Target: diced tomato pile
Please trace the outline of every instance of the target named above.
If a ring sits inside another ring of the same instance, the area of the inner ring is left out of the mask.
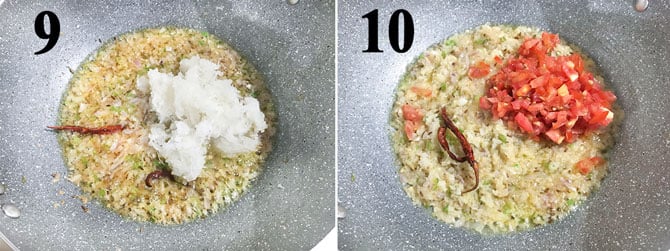
[[[479,104],[482,109],[489,110],[495,119],[500,118],[512,126],[516,126],[536,140],[545,137],[558,144],[564,142],[573,142],[578,136],[608,125],[613,120],[612,104],[616,98],[612,92],[604,90],[601,85],[594,79],[593,74],[584,69],[584,64],[581,55],[577,53],[567,56],[554,57],[549,54],[559,41],[558,35],[544,32],[540,38],[529,38],[518,48],[519,56],[508,60],[506,65],[496,74],[487,81],[489,88],[484,96],[480,98]],[[474,65],[470,72],[480,72],[479,65]]]
[[[407,138],[411,140],[413,138],[416,131],[421,125],[423,117],[422,112],[416,107],[408,104],[404,104],[401,108],[405,122],[404,125],[404,130]]]

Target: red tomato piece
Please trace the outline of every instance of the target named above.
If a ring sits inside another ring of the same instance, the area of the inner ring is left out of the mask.
[[[597,167],[605,163],[604,159],[600,157],[590,157],[592,158],[588,158],[581,160],[575,164],[575,168],[582,174],[587,175],[591,172],[594,167]]]
[[[412,86],[410,89],[415,93],[420,96],[429,97],[432,95],[432,91],[431,90],[427,88],[423,88],[415,86]]]
[[[531,124],[527,117],[525,116],[521,113],[517,113],[515,117],[515,120],[521,129],[527,132],[533,132],[533,129]]]
[[[468,73],[468,76],[473,79],[483,78],[483,77],[487,76],[490,72],[490,66],[484,62],[480,61],[474,65],[470,66]]]
[[[408,120],[406,120],[404,126],[404,130],[407,138],[410,140],[414,138],[416,130],[417,130],[420,125],[416,122]]]
[[[561,144],[565,138],[565,137],[561,135],[561,132],[557,129],[552,129],[550,130],[549,130],[544,133],[549,139],[558,144]]]
[[[423,116],[423,115],[419,109],[415,107],[408,104],[406,104],[401,107],[401,109],[403,113],[403,118],[408,121],[412,121],[417,122],[422,120]]]
[[[487,110],[491,108],[491,104],[485,96],[481,96],[479,100],[479,105],[481,109]]]
[[[503,60],[498,56],[496,56],[498,55],[494,56],[494,61],[498,64],[503,64]]]
[[[542,42],[545,47],[550,48],[554,48],[555,46],[560,40],[557,34],[553,34],[545,32],[543,32],[541,36]]]

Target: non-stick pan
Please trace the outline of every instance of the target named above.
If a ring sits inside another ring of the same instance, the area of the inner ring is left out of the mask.
[[[343,250],[524,250],[668,250],[670,246],[670,75],[670,1],[650,1],[647,11],[636,12],[633,1],[608,0],[542,1],[481,1],[394,1],[390,3],[347,1],[339,3],[338,87],[338,126],[339,203],[346,211],[346,217],[339,220],[339,247]],[[614,90],[625,113],[621,129],[617,134],[617,142],[611,153],[610,171],[599,190],[592,194],[577,210],[558,222],[524,232],[487,236],[460,228],[452,227],[432,217],[423,208],[412,205],[399,180],[390,141],[388,119],[396,87],[409,64],[426,48],[452,35],[486,23],[536,26],[558,34],[567,41],[580,47],[597,62],[610,88]],[[414,40],[410,50],[404,53],[396,53],[389,44],[388,31],[390,17],[397,9],[405,9],[413,18]],[[368,20],[360,17],[378,8],[379,22],[379,46],[383,53],[362,53],[368,46]]]
[[[12,203],[20,209],[22,215],[16,220],[0,214],[0,231],[17,247],[24,250],[131,250],[135,249],[178,250],[225,249],[240,250],[302,250],[311,248],[334,227],[335,167],[335,122],[334,19],[335,1],[302,1],[292,5],[285,1],[72,1],[10,1],[0,1],[0,142],[0,183],[8,188],[0,197],[0,203]],[[140,29],[160,26],[173,26],[199,29],[217,36],[234,47],[260,71],[273,95],[278,115],[278,131],[274,139],[273,150],[264,166],[264,170],[244,196],[230,207],[206,218],[181,225],[165,226],[128,220],[94,202],[87,205],[89,212],[82,210],[82,202],[71,196],[80,195],[80,189],[65,179],[66,171],[55,133],[45,130],[46,126],[55,124],[60,100],[74,69],[106,41],[118,35]],[[37,36],[34,27],[36,16],[43,11],[52,11],[60,22],[60,36],[53,49],[43,54],[35,55],[48,41]],[[52,173],[63,177],[55,183]]]

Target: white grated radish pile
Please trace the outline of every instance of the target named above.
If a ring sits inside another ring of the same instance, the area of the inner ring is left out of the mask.
[[[259,136],[267,127],[264,115],[260,108],[258,100],[252,97],[242,97],[229,79],[216,79],[220,74],[218,65],[210,61],[195,56],[181,61],[178,75],[163,73],[155,69],[150,70],[146,76],[137,77],[137,88],[144,93],[150,93],[150,108],[158,117],[158,123],[150,125],[149,144],[163,157],[172,168],[172,174],[183,178],[187,181],[196,180],[205,165],[206,155],[210,145],[227,156],[256,151],[261,143]]]

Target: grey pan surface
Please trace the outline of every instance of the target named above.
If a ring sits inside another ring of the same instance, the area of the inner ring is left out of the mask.
[[[335,15],[335,1],[301,1],[293,6],[284,1],[115,1],[46,1],[42,3],[29,1],[6,1],[0,5],[0,103],[0,182],[9,188],[0,198],[0,203],[15,203],[23,213],[17,220],[0,215],[0,231],[21,250],[154,250],[192,250],[215,249],[240,250],[304,250],[313,247],[335,226],[334,200],[335,196],[335,70]],[[262,73],[275,100],[279,123],[273,149],[261,174],[246,195],[227,209],[202,220],[175,226],[163,226],[126,220],[95,202],[89,204],[89,213],[82,212],[80,201],[71,197],[80,193],[78,188],[66,180],[52,182],[52,173],[65,175],[66,171],[54,133],[45,130],[46,126],[56,123],[59,101],[71,76],[68,67],[74,69],[103,42],[117,35],[142,28],[167,25],[200,29],[219,37],[233,46]],[[47,43],[35,35],[33,28],[35,17],[43,10],[53,11],[60,18],[61,36],[53,50],[41,55],[33,55]],[[62,200],[64,204],[57,208],[53,206]]]
[[[668,250],[670,246],[670,105],[669,99],[670,71],[667,66],[670,59],[670,1],[650,1],[649,10],[639,13],[634,10],[632,1],[605,0],[549,1],[484,1],[395,1],[383,4],[373,1],[345,1],[338,4],[338,194],[339,204],[346,209],[346,217],[338,221],[340,250],[633,250]],[[579,46],[596,61],[625,111],[625,118],[611,157],[611,168],[600,189],[573,213],[559,222],[525,232],[494,236],[484,236],[445,224],[431,217],[427,211],[413,205],[401,187],[389,139],[390,127],[387,122],[396,86],[408,65],[429,46],[451,35],[486,23],[536,26],[559,34],[565,39]],[[403,54],[393,52],[388,42],[388,20],[394,10],[403,8],[409,11],[414,19],[414,43],[409,51]],[[367,20],[360,17],[374,9],[379,9],[380,47],[385,53],[361,53],[367,47]]]

